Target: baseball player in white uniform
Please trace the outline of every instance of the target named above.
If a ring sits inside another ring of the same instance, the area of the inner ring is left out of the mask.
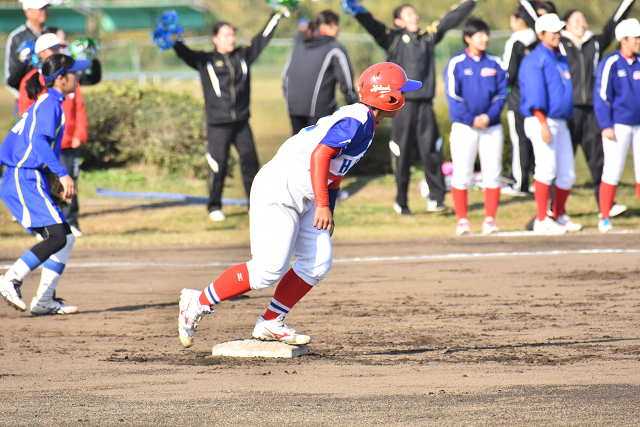
[[[574,109],[571,76],[568,60],[559,49],[560,41],[560,31],[565,25],[556,14],[545,14],[536,21],[535,30],[541,43],[522,61],[520,68],[521,112],[525,119],[524,125],[526,135],[532,142],[535,158],[534,180],[537,215],[533,228],[534,232],[541,234],[562,234],[581,230],[582,226],[571,221],[565,213],[565,205],[576,178],[572,145],[567,123],[573,116]],[[547,207],[551,185],[555,179],[555,187],[553,205],[553,218],[547,217]]]
[[[490,30],[486,23],[476,18],[469,18],[463,30],[463,38],[468,47],[462,52],[452,57],[444,73],[444,78],[451,119],[453,123],[450,137],[453,171],[451,192],[454,203],[454,209],[458,220],[456,230],[457,235],[469,234],[472,226],[467,218],[467,190],[473,185],[475,160],[479,153],[483,180],[485,204],[485,217],[482,227],[482,233],[486,235],[499,231],[494,221],[500,198],[502,159],[504,138],[500,115],[507,98],[507,84],[506,73],[501,67],[499,58],[486,53],[490,38]]]
[[[601,219],[598,225],[599,231],[605,233],[612,229],[610,211],[623,170],[630,144],[632,147],[637,195],[640,200],[640,55],[640,24],[635,18],[620,22],[616,28],[616,37],[620,44],[620,50],[612,53],[603,60],[598,68],[594,92],[594,107],[597,119],[602,129],[604,164],[599,196],[600,200]]]
[[[361,75],[358,86],[360,102],[339,109],[332,115],[320,119],[317,124],[303,129],[283,144],[274,158],[261,169],[254,180],[250,197],[250,231],[252,259],[228,269],[204,290],[182,289],[179,307],[179,339],[185,347],[193,346],[195,329],[203,316],[213,311],[212,306],[230,298],[243,294],[251,290],[260,290],[279,282],[272,300],[264,315],[259,317],[252,336],[262,340],[277,340],[292,344],[307,344],[312,339],[307,335],[298,334],[284,324],[284,318],[298,301],[325,277],[332,265],[332,246],[330,236],[333,226],[333,211],[342,178],[360,159],[371,144],[376,125],[385,117],[395,118],[405,102],[402,92],[415,90],[421,87],[421,82],[408,80],[402,67],[392,63],[382,63],[371,66]],[[289,269],[292,254],[297,259]]]

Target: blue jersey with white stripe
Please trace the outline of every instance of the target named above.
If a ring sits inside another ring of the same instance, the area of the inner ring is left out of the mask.
[[[479,56],[470,56],[466,50],[451,58],[444,72],[445,91],[449,105],[450,118],[453,122],[457,122],[472,126],[475,117],[482,114],[487,114],[490,119],[490,125],[500,124],[500,114],[506,101],[507,93],[507,85],[506,72],[502,69],[499,58],[486,54]]]
[[[371,144],[375,129],[375,121],[371,109],[364,104],[359,103],[343,107],[333,114],[320,119],[317,124],[303,129],[284,143],[272,161],[277,165],[281,173],[288,176],[289,180],[310,199],[314,198],[313,189],[311,183],[310,170],[311,154],[320,143],[341,149],[339,154],[331,160],[328,184],[332,182],[340,176],[344,176],[363,156]]]
[[[554,52],[541,43],[530,54],[523,59],[519,72],[521,95],[521,102],[520,106],[521,114],[525,117],[532,117],[534,110],[540,110],[549,118],[569,120],[573,118],[574,111],[572,82],[569,63],[566,57],[559,52]]]
[[[48,93],[42,95],[23,115],[10,131],[0,147],[0,163],[15,168],[37,169],[46,172],[52,171],[62,177],[69,175],[59,159],[61,151],[61,144],[64,133],[65,118],[61,104],[65,97],[54,88],[49,88]]]
[[[629,125],[640,125],[640,56],[636,55],[631,60],[631,64],[619,51],[611,54],[602,61],[598,69],[594,91],[594,109],[599,123],[602,129],[611,128],[615,123]]]

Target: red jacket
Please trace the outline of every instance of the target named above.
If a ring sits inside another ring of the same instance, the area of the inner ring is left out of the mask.
[[[65,116],[65,129],[62,144],[62,149],[67,149],[72,148],[72,139],[77,138],[81,141],[81,145],[86,143],[88,125],[85,106],[83,100],[80,89],[79,83],[75,93],[67,96],[62,104],[63,111]],[[22,79],[19,90],[18,107],[20,116],[36,101],[29,99],[26,90],[26,82],[38,71],[34,68]],[[43,77],[40,74],[40,83],[45,86]],[[47,92],[46,87],[39,96]]]

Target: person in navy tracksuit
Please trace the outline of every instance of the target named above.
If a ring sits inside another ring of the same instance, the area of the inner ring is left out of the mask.
[[[0,192],[1,199],[19,223],[29,232],[35,231],[44,239],[26,252],[0,279],[0,296],[16,309],[26,311],[26,304],[22,299],[20,288],[24,279],[39,266],[43,267],[40,285],[30,307],[32,314],[39,315],[76,313],[77,308],[64,303],[62,299],[56,297],[56,288],[67,262],[75,240],[65,216],[52,200],[47,174],[56,173],[64,190],[63,199],[73,197],[76,193],[75,183],[59,159],[65,126],[65,116],[61,105],[65,98],[77,90],[77,78],[75,72],[85,70],[90,64],[89,60],[74,61],[70,56],[55,54],[45,60],[41,69],[42,77],[49,92],[38,96],[44,89],[40,82],[41,75],[37,73],[27,81],[26,88],[30,98],[37,100],[21,117],[4,140],[0,149],[0,163],[8,166],[2,177]]]
[[[630,19],[621,22],[616,29],[616,37],[620,43],[620,49],[606,57],[598,68],[594,92],[594,108],[602,133],[604,161],[599,197],[602,218],[598,224],[599,231],[605,233],[611,230],[610,211],[623,170],[630,144],[632,147],[637,195],[640,200],[640,55],[640,23],[635,19]]]
[[[456,231],[458,235],[470,233],[470,223],[467,218],[467,189],[473,185],[475,160],[479,153],[485,191],[485,218],[482,229],[483,234],[487,235],[498,231],[494,221],[500,197],[503,144],[504,138],[500,115],[506,101],[507,93],[507,78],[498,58],[485,52],[490,39],[490,31],[487,23],[475,18],[469,18],[463,30],[463,38],[468,47],[449,61],[444,73],[445,89],[450,112],[450,117],[453,123],[450,137],[452,158],[454,166],[451,192],[458,221]]]
[[[560,31],[565,25],[555,14],[546,14],[536,21],[535,30],[540,42],[537,48],[524,58],[519,71],[521,95],[520,111],[525,118],[525,133],[532,142],[535,158],[534,178],[537,213],[533,228],[534,232],[542,234],[562,234],[581,230],[582,226],[572,222],[565,212],[566,202],[575,179],[573,150],[567,122],[572,119],[574,110],[571,75],[568,59],[559,51]],[[553,207],[553,218],[547,217],[547,207],[551,185],[555,179],[555,185]]]

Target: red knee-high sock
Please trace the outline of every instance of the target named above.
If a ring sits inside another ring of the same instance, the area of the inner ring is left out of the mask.
[[[603,180],[600,185],[600,189],[599,198],[601,214],[603,219],[610,219],[610,211],[616,194],[617,186],[606,183]],[[638,185],[635,186],[638,188]]]
[[[485,217],[490,217],[495,218],[496,213],[499,205],[501,189],[499,188],[486,188],[484,196],[485,204]]]
[[[458,220],[467,218],[467,208],[468,204],[467,199],[467,189],[463,190],[452,187],[451,192],[452,197],[454,206],[454,210],[458,219]]]
[[[567,200],[571,190],[565,190],[555,186],[554,196],[553,203],[553,215],[556,220],[565,213],[565,208]]]
[[[547,216],[547,207],[549,196],[550,186],[536,180],[534,181],[535,191],[535,197],[537,209],[537,219],[542,222]]]
[[[232,267],[223,272],[213,283],[203,290],[199,298],[199,302],[204,305],[211,305],[220,303],[220,302],[243,294],[251,290],[249,280],[249,275],[246,262]]]
[[[640,202],[640,183],[636,183],[636,190],[637,196]]]
[[[303,281],[291,268],[281,280],[277,287],[272,300],[268,308],[263,316],[265,320],[273,320],[282,314],[286,316],[296,303],[306,295],[312,288],[312,286]]]

